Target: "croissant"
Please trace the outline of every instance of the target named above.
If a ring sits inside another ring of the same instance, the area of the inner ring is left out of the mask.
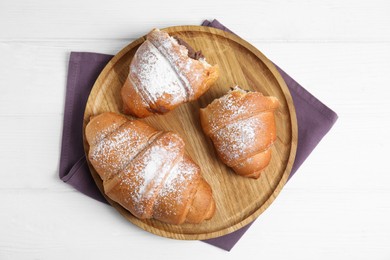
[[[211,138],[217,153],[221,160],[238,174],[245,177],[258,178],[265,167],[269,164],[271,157],[271,147],[276,139],[276,128],[275,123],[274,110],[278,108],[279,103],[276,97],[267,97],[258,92],[248,92],[236,87],[222,97],[215,100],[205,108],[200,110],[200,118],[202,127],[205,134]]]
[[[169,224],[194,223],[199,223],[212,217],[215,211],[215,204],[210,186],[201,175],[199,167],[184,153],[184,142],[176,133],[158,131],[150,126],[138,120],[130,121],[122,115],[107,112],[92,118],[86,127],[85,133],[87,141],[90,147],[88,157],[92,165],[103,181],[104,192],[111,199],[121,205],[139,219],[148,219],[153,218]]]
[[[167,33],[154,28],[147,36],[146,39],[137,50],[131,62],[128,76],[121,90],[121,94],[123,102],[123,112],[140,118],[149,116],[153,114],[164,114],[172,110],[180,104],[198,99],[217,79],[219,75],[218,65],[211,66],[200,52],[195,52],[188,44],[178,37],[172,37]]]

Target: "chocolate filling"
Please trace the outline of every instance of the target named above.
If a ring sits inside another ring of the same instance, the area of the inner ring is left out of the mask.
[[[173,36],[174,39],[181,45],[185,46],[188,50],[188,57],[193,58],[191,59],[199,60],[200,58],[204,58],[203,53],[202,55],[201,51],[196,51],[186,42],[180,38],[176,36]]]
[[[253,91],[242,89],[240,89],[246,92],[247,93],[248,93]],[[236,89],[234,87],[230,87],[230,90],[233,91]]]

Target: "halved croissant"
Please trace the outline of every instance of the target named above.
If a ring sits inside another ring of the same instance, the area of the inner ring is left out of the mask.
[[[176,133],[158,131],[150,126],[138,120],[130,121],[118,114],[107,112],[92,118],[86,127],[85,134],[90,147],[88,157],[91,163],[103,181],[104,191],[107,196],[121,205],[138,218],[143,219],[153,218],[170,224],[197,223],[211,218],[215,211],[215,204],[210,186],[201,175],[199,167],[184,153],[184,142]]]
[[[147,36],[147,39],[137,50],[130,65],[129,74],[121,90],[121,94],[123,102],[123,112],[138,117],[145,117],[155,113],[162,114],[169,112],[182,103],[195,100],[208,90],[211,85],[215,82],[219,74],[217,65],[213,66],[206,62],[205,58],[197,52],[196,53],[185,43],[180,39],[172,37],[167,33],[154,28]]]
[[[279,103],[276,97],[267,97],[258,92],[246,92],[237,87],[222,97],[215,100],[205,108],[200,110],[200,118],[202,127],[206,135],[210,137],[221,160],[230,167],[238,174],[246,177],[259,178],[261,171],[269,164],[271,157],[271,147],[276,138],[276,130],[274,114],[274,110],[278,107]]]

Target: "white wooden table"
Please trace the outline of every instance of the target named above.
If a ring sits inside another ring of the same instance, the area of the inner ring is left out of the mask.
[[[244,256],[267,259],[390,259],[390,140],[389,136],[390,126],[390,2],[386,0],[365,1],[339,0],[324,1],[284,0],[275,1],[201,0],[189,2],[148,0],[140,1],[113,0],[109,1],[76,0],[54,1],[0,0],[0,259],[138,259],[142,258],[199,259],[232,259]],[[58,170],[64,106],[67,65],[70,51],[88,51],[114,54],[131,41],[154,27],[189,24],[200,24],[202,19],[217,19],[257,47],[269,58],[281,67],[312,93],[338,113],[340,119],[287,185],[275,202],[255,223],[230,253],[197,241],[179,241],[157,237],[129,224],[110,207],[97,202],[81,194],[58,179]]]

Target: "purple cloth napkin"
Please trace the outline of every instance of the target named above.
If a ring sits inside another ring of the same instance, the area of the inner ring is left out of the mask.
[[[84,153],[82,135],[83,115],[88,97],[93,84],[104,67],[113,56],[104,54],[81,52],[72,52],[70,56],[68,72],[63,129],[62,145],[59,172],[59,177],[65,182],[71,185],[79,191],[97,200],[107,203],[95,184],[88,167]],[[291,178],[299,167],[331,128],[338,118],[336,113],[330,109],[301,86],[281,69],[275,65],[285,81],[291,93],[296,111],[298,126],[298,143],[295,161],[289,178]],[[228,251],[230,251],[250,226],[250,224],[234,232],[224,236],[203,241]],[[216,20],[210,22],[206,20],[202,25],[213,27],[232,32]]]

